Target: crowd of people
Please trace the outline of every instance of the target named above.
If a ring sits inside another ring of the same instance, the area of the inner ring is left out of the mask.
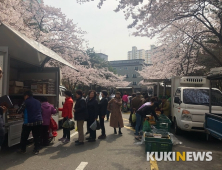
[[[80,90],[75,91],[75,104],[74,106],[73,96],[70,91],[65,91],[65,96],[66,98],[62,108],[55,109],[47,100],[47,98],[43,97],[39,100],[35,99],[31,91],[26,91],[24,94],[24,102],[17,111],[18,114],[24,113],[24,121],[22,129],[19,153],[26,153],[26,144],[31,131],[34,139],[34,154],[38,154],[42,144],[44,146],[49,145],[49,129],[51,116],[59,111],[62,111],[63,123],[73,119],[77,122],[78,138],[75,142],[75,145],[83,145],[85,140],[91,142],[96,142],[96,130],[92,129],[91,125],[99,118],[98,122],[101,129],[101,134],[98,139],[106,139],[106,132],[104,122],[105,116],[107,116],[107,122],[110,118],[110,125],[114,130],[114,134],[117,134],[117,127],[118,129],[118,135],[123,135],[121,130],[124,126],[122,115],[122,109],[125,110],[130,99],[130,108],[131,111],[129,119],[131,126],[135,128],[135,137],[138,141],[141,139],[143,123],[144,118],[148,115],[153,115],[157,121],[158,119],[155,111],[159,111],[169,117],[170,115],[170,105],[164,96],[161,101],[156,97],[150,98],[147,94],[142,96],[140,92],[131,95],[133,96],[129,98],[126,92],[121,96],[121,92],[116,92],[113,99],[109,99],[107,91],[101,91],[102,97],[101,101],[98,94],[93,90],[89,91],[88,96]],[[7,111],[7,107],[1,106],[0,109],[0,147],[4,140],[4,127],[3,114]],[[63,126],[63,136],[58,140],[66,144],[70,142],[70,128]],[[85,139],[84,130],[84,122],[86,122],[87,132],[85,133],[90,135]],[[131,121],[133,114],[136,114],[136,122]],[[0,78],[3,76],[0,68]]]
[[[131,127],[135,128],[135,139],[140,140],[141,140],[142,136],[143,120],[147,117],[145,116],[150,115],[154,116],[155,120],[158,120],[158,115],[157,117],[156,111],[160,111],[162,115],[163,114],[169,117],[170,117],[170,104],[165,96],[164,95],[160,101],[158,98],[159,97],[149,97],[147,94],[143,95],[139,92],[135,94],[132,94],[132,96],[130,100],[130,107],[131,113],[129,118],[130,124],[131,122]],[[134,123],[132,119],[133,114],[136,114],[136,120]]]
[[[75,97],[76,101],[74,106],[73,96],[70,91],[65,91],[65,96],[66,98],[62,108],[55,109],[49,102],[48,104],[47,98],[42,97],[40,101],[34,98],[31,91],[26,91],[24,94],[24,102],[21,106],[17,111],[17,115],[18,114],[24,113],[24,121],[21,134],[20,149],[16,152],[21,153],[26,153],[26,144],[31,131],[34,139],[34,154],[38,154],[41,146],[45,146],[49,145],[48,136],[49,138],[49,128],[50,120],[51,116],[59,111],[62,111],[63,123],[74,118],[77,123],[78,135],[78,140],[75,141],[75,145],[83,145],[85,140],[89,142],[96,142],[96,130],[91,129],[91,125],[99,118],[99,123],[101,130],[101,134],[97,139],[106,139],[106,132],[104,122],[105,117],[107,114],[107,120],[109,120],[109,112],[111,112],[110,121],[110,125],[114,130],[114,134],[117,134],[116,128],[118,128],[118,135],[122,135],[121,127],[124,128],[122,115],[121,111],[122,101],[119,91],[115,94],[115,98],[108,100],[108,95],[107,91],[102,91],[102,98],[100,101],[97,97],[97,93],[93,90],[89,91],[87,98],[83,97],[84,93],[80,90],[75,91]],[[7,109],[4,107],[0,107],[0,146],[3,142],[4,130],[3,113],[5,113]],[[70,128],[63,126],[63,136],[58,140],[66,144],[70,142]],[[84,122],[86,122],[87,130],[86,134],[89,134],[89,137],[85,139],[84,130]]]

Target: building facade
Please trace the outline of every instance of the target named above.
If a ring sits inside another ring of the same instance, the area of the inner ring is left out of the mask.
[[[135,59],[131,60],[124,60],[110,61],[110,64],[116,71],[118,75],[126,76],[124,80],[130,82],[129,87],[133,87],[135,92],[137,91],[141,91],[141,87],[142,88],[139,84],[139,82],[143,80],[139,73],[136,71],[142,70],[142,68],[144,65],[144,60],[142,59]]]
[[[128,51],[128,60],[141,59],[143,59],[144,60],[146,64],[152,64],[152,58],[157,47],[155,45],[151,45],[150,48],[150,50],[143,50],[145,49],[138,50],[136,46],[134,46],[132,47],[132,51]]]
[[[108,61],[108,55],[101,53],[95,53],[99,56],[101,57],[99,58],[106,60],[104,61]]]

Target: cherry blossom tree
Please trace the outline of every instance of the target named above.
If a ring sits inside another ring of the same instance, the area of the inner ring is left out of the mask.
[[[33,39],[41,43],[54,51],[70,63],[77,68],[77,71],[61,64],[53,60],[48,61],[45,66],[50,67],[59,66],[62,72],[64,80],[68,81],[70,84],[69,86],[75,89],[76,85],[81,84],[88,86],[91,84],[97,84],[105,87],[109,87],[111,86],[115,87],[117,83],[127,84],[123,82],[121,77],[119,77],[108,71],[104,72],[104,69],[92,68],[89,61],[89,63],[87,66],[81,65],[81,62],[89,60],[89,56],[85,52],[87,48],[87,41],[84,40],[84,36],[85,32],[75,24],[62,13],[60,9],[44,5],[44,2],[40,3],[36,0],[29,0],[25,1],[17,0],[0,0],[0,23],[6,23],[15,29],[19,31],[28,37]],[[108,78],[105,78],[107,74],[111,74]]]
[[[145,67],[141,74],[143,77],[152,78],[163,78],[170,77],[174,75],[187,75],[191,73],[195,73],[196,71],[204,68],[200,62],[200,58],[207,55],[209,57],[213,60],[215,66],[222,66],[221,50],[222,42],[222,1],[218,0],[149,0],[145,1],[137,0],[121,0],[115,11],[123,11],[125,15],[126,19],[131,19],[134,21],[127,27],[134,30],[133,36],[145,36],[151,38],[158,37],[158,43],[160,46],[158,56],[153,56],[153,66]],[[105,0],[100,0],[97,7],[101,8]],[[79,0],[79,2],[85,2],[91,0]]]

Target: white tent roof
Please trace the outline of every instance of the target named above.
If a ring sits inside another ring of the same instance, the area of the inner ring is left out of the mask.
[[[1,24],[0,27],[0,46],[7,46],[9,51],[8,50],[10,57],[11,57],[17,60],[37,66],[41,67],[41,66],[45,64],[45,60],[46,61],[50,58],[51,58],[64,64],[74,69],[77,69],[74,67],[68,62],[61,57],[56,53],[43,45],[29,38],[17,31],[13,29],[9,26],[5,24]]]

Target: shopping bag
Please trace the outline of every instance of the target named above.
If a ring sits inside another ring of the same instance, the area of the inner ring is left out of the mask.
[[[151,127],[148,121],[146,119],[145,122],[143,124],[143,131],[150,132],[151,131]]]
[[[133,123],[136,122],[136,116],[135,111],[132,115],[132,121]]]
[[[67,128],[71,130],[75,129],[75,122],[72,120],[68,119],[63,123],[62,127],[65,128]]]
[[[97,126],[97,121],[95,120],[90,126],[90,127],[94,132],[96,130]]]
[[[96,120],[97,124],[96,130],[100,130],[101,129],[100,122]]]

